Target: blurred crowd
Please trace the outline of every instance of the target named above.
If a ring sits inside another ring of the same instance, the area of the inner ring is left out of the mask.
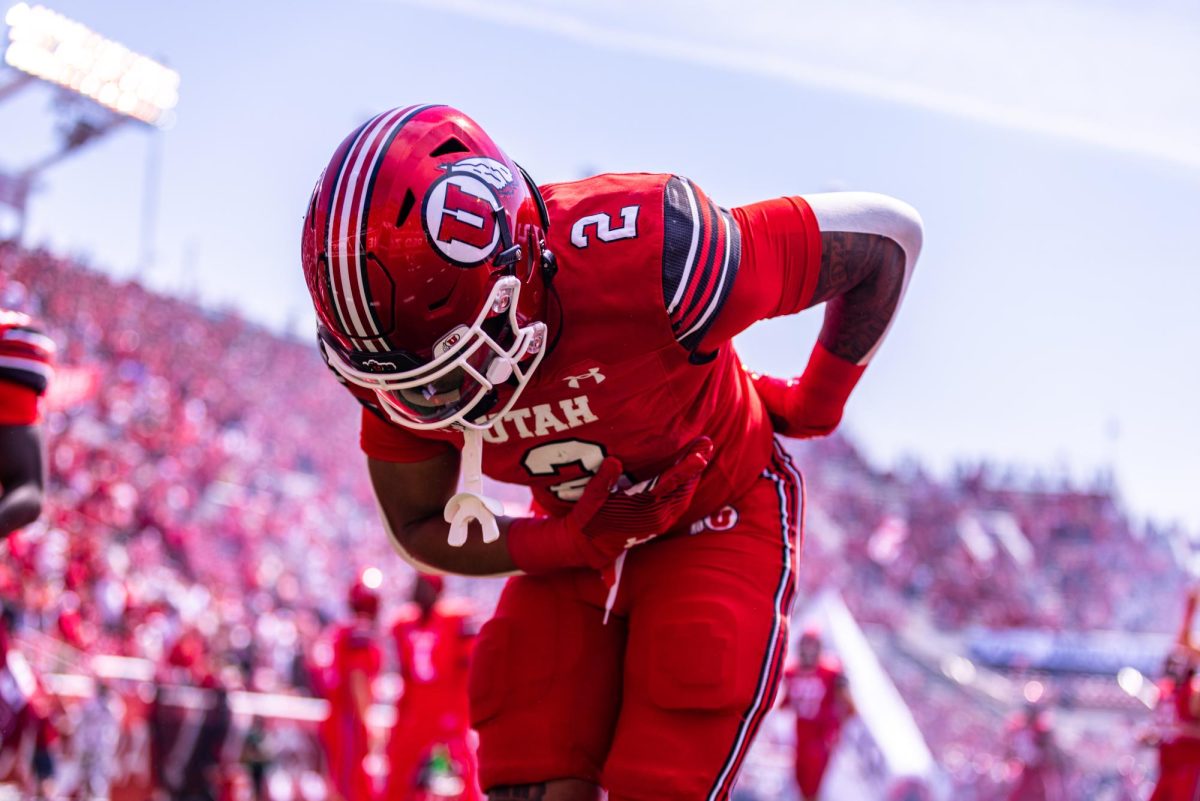
[[[84,268],[71,260],[0,244],[0,305],[27,309],[58,344],[58,377],[47,400],[44,426],[50,477],[44,518],[8,540],[0,568],[0,599],[13,612],[16,637],[43,645],[33,654],[42,670],[86,671],[86,653],[143,658],[188,686],[309,694],[308,651],[326,626],[344,613],[345,589],[366,565],[382,565],[392,574],[384,596],[397,600],[413,579],[391,552],[370,499],[364,460],[357,448],[357,404],[328,380],[311,344],[280,338],[231,314],[214,313]]]
[[[1184,568],[1186,539],[1178,529],[1132,520],[1103,476],[1084,488],[1066,481],[1024,476],[986,464],[961,467],[951,479],[936,479],[914,462],[886,472],[873,469],[846,438],[836,437],[791,443],[807,475],[812,505],[804,556],[810,569],[802,571],[801,581],[836,584],[859,620],[898,628],[912,615],[927,616],[940,629],[1029,627],[1057,631],[1114,630],[1173,633],[1188,578]]]
[[[87,654],[145,659],[161,680],[218,694],[244,690],[301,697],[314,694],[311,649],[332,623],[345,617],[346,590],[368,565],[381,569],[383,614],[399,609],[416,577],[392,551],[378,519],[358,441],[359,407],[325,372],[313,343],[280,336],[236,316],[161,295],[50,253],[0,242],[0,307],[22,309],[38,319],[58,345],[59,374],[47,400],[45,427],[50,475],[46,515],[8,541],[0,567],[0,599],[12,617],[13,630],[39,671],[89,674]],[[836,585],[858,622],[897,631],[920,620],[944,631],[972,627],[1173,632],[1186,581],[1177,530],[1133,521],[1105,480],[1086,487],[1010,473],[987,464],[965,467],[949,480],[934,477],[912,462],[887,472],[874,469],[846,436],[790,444],[809,480],[808,532],[800,577],[805,594]],[[900,667],[895,677],[939,760],[952,774],[961,766],[1002,778],[1003,744],[994,712],[966,710],[952,726],[936,725],[957,702],[933,681]],[[251,753],[303,752],[259,722],[242,732]],[[451,582],[454,593],[472,595],[477,616],[489,614],[499,582]],[[75,704],[63,729],[78,731],[85,707]],[[523,503],[525,491],[497,490],[511,504]]]
[[[889,471],[874,470],[846,438],[835,437],[792,444],[809,481],[811,503],[801,578],[811,592],[835,585],[860,624],[889,632],[928,625],[941,632],[1030,629],[1055,633],[1117,631],[1175,635],[1190,579],[1185,567],[1190,547],[1179,529],[1131,519],[1105,476],[1081,487],[1066,480],[1024,475],[987,464],[960,467],[949,480],[935,478],[915,463]],[[1023,775],[1022,732],[1054,729],[1055,715],[1039,713],[1035,721],[968,693],[936,666],[894,657],[886,665],[950,784],[952,797],[964,801],[1009,798]],[[1145,798],[1156,774],[1156,753],[1138,744],[1138,732],[1149,716],[1148,706],[1124,693],[1111,675],[1101,678],[1026,673],[1017,659],[1014,682],[1019,687],[1028,680],[1040,703],[1038,709],[1095,707],[1103,710],[1092,725],[1074,725],[1053,735],[1056,774],[1064,794],[1045,798],[1129,800]]]
[[[265,689],[295,682],[296,655],[324,621],[341,613],[345,589],[365,564],[395,564],[374,512],[363,459],[357,448],[357,406],[331,386],[310,344],[282,339],[231,314],[206,312],[191,304],[151,293],[135,283],[118,281],[43,252],[26,252],[0,245],[0,302],[25,305],[59,344],[59,380],[90,385],[90,391],[60,402],[52,385],[45,422],[50,477],[47,512],[41,521],[9,540],[7,558],[0,563],[0,592],[19,609],[25,625],[58,637],[76,650],[162,659],[185,632],[203,645],[198,674],[217,671],[225,662],[240,666],[249,685]]]

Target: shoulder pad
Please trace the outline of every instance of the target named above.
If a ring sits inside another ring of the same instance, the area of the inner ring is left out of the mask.
[[[662,254],[663,300],[677,341],[693,352],[717,317],[733,285],[740,264],[741,252],[740,230],[729,211],[719,207],[697,186],[686,178],[672,176],[666,183],[663,193],[663,250]]]
[[[55,343],[38,328],[29,316],[18,312],[0,311],[0,379],[26,386],[39,393],[43,393],[53,372],[52,362],[56,349]]]

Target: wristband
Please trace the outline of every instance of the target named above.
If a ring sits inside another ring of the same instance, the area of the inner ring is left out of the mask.
[[[816,420],[835,419],[840,420],[843,409],[851,393],[865,370],[866,366],[852,363],[831,353],[819,340],[814,347],[808,363],[803,373],[796,381],[796,391],[806,407],[803,411],[805,417]]]
[[[506,538],[507,547],[514,565],[524,573],[538,575],[565,568],[582,567],[589,565],[577,547],[582,536],[571,531],[570,524],[566,519],[549,517],[523,517],[512,520],[508,527]]]

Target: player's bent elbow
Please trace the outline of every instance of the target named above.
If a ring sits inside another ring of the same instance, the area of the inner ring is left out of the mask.
[[[25,526],[30,525],[37,521],[41,516],[44,510],[44,497],[39,490],[36,494],[31,497],[27,514],[27,519],[20,525]]]
[[[911,205],[892,196],[873,192],[835,192],[813,194],[804,196],[817,219],[820,230],[872,234],[890,238],[899,244],[905,253],[907,266],[910,271],[918,256],[923,243],[923,221],[918,211]]]
[[[923,221],[918,211],[910,204],[887,195],[877,194],[881,217],[884,218],[885,234],[897,242],[904,249],[910,272],[918,257],[923,243]]]
[[[400,527],[394,538],[396,545],[402,556],[414,566],[423,571],[442,572],[433,566],[438,560],[437,547],[431,547],[434,543],[425,527],[419,524]]]
[[[394,523],[384,506],[381,502],[379,512],[388,538],[394,549],[401,558],[417,570],[429,573],[441,573],[445,571],[433,565],[427,553],[428,535],[421,533],[421,522],[407,525]]]
[[[4,537],[36,522],[43,512],[43,496],[41,490],[32,486],[28,486],[19,490],[19,497],[16,503],[10,504],[4,525],[0,526],[0,537]]]

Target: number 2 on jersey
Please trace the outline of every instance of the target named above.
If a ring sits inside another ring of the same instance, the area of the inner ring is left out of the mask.
[[[548,443],[532,448],[523,456],[522,464],[532,476],[559,475],[563,469],[572,465],[578,465],[585,475],[550,486],[549,491],[563,501],[574,502],[580,498],[588,481],[596,472],[606,456],[605,450],[600,444],[576,439],[568,439]]]
[[[588,229],[594,225],[596,238],[604,242],[637,237],[637,219],[639,206],[626,206],[620,210],[622,226],[614,227],[615,223],[611,215],[604,213],[588,215],[579,219],[573,224],[571,232],[571,241],[574,246],[582,249],[590,244]]]

